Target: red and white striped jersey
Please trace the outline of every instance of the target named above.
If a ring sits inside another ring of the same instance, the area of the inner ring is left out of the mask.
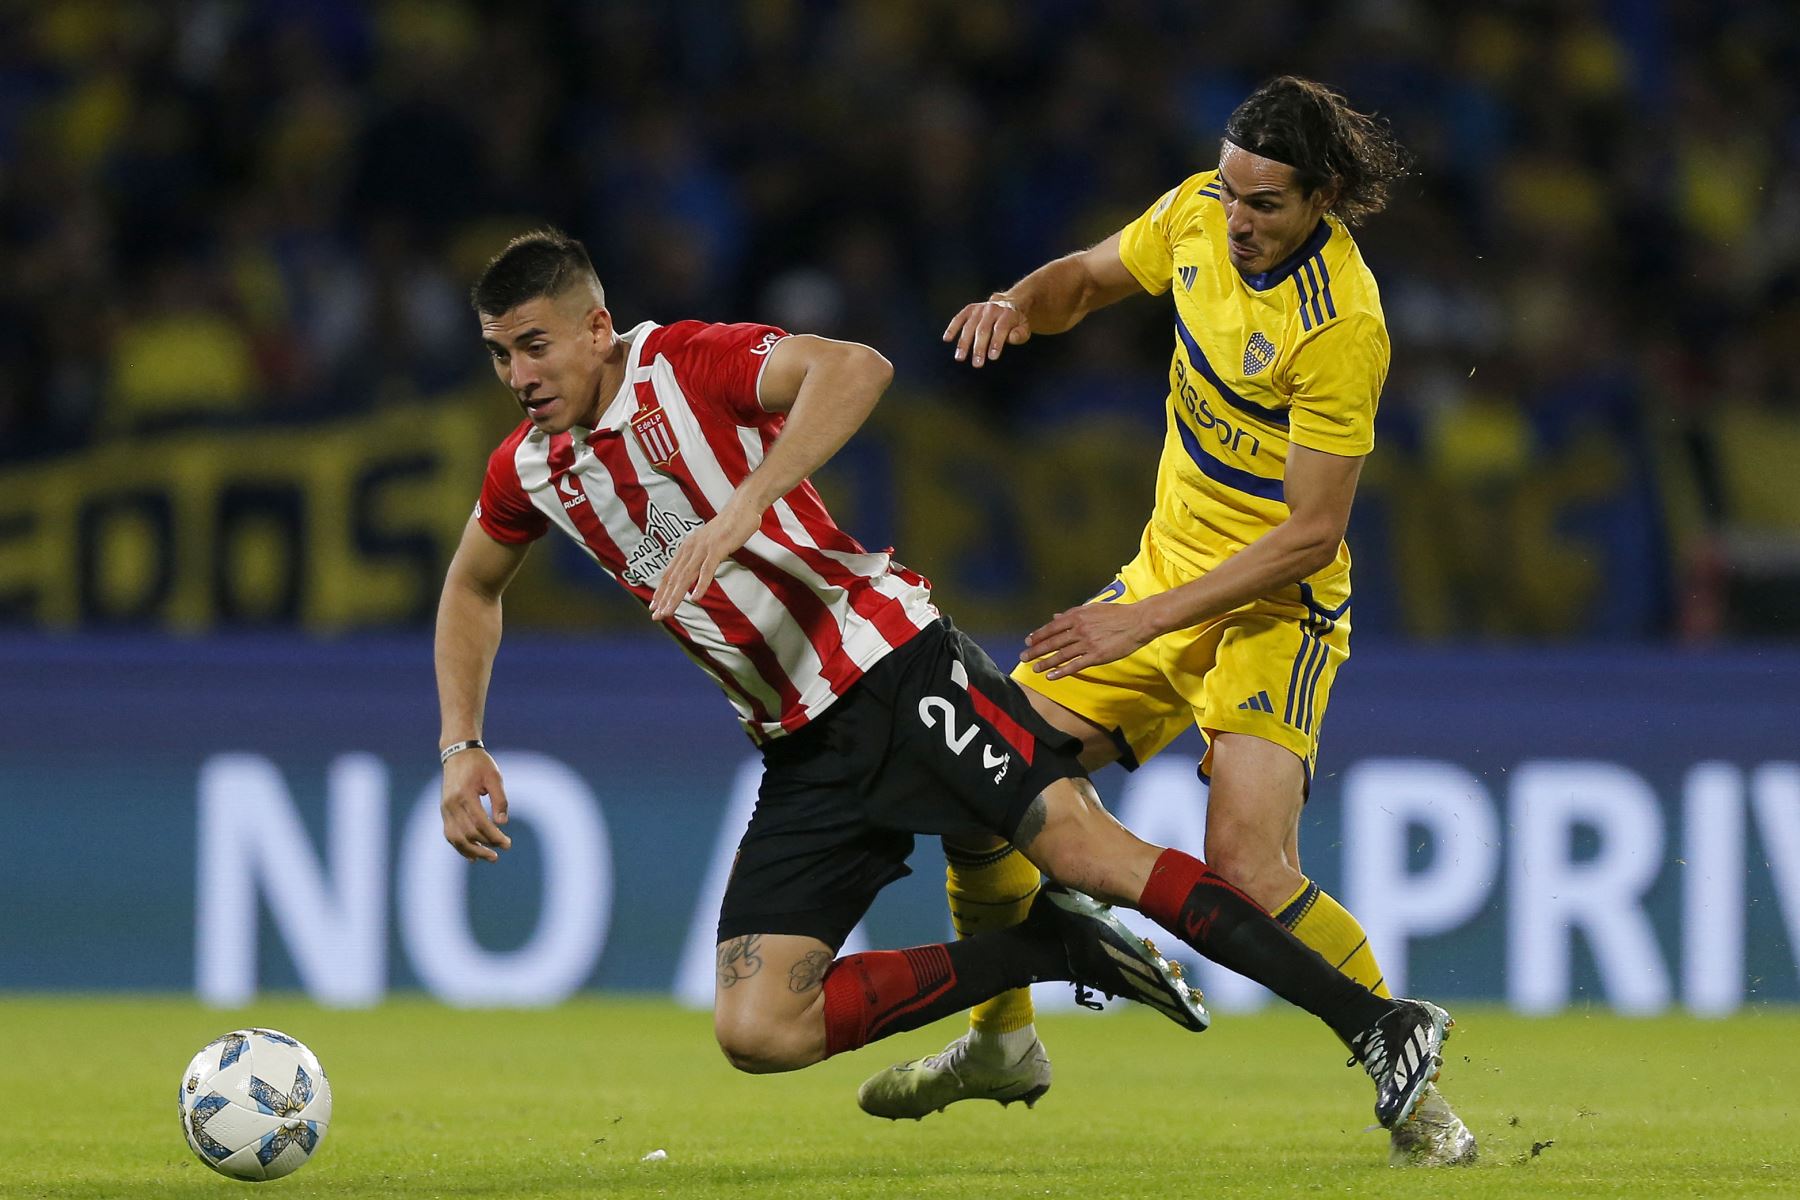
[[[786,333],[767,325],[682,322],[663,327],[647,321],[624,334],[629,347],[624,381],[593,429],[546,436],[526,420],[493,453],[475,515],[488,536],[509,545],[535,540],[553,526],[577,540],[614,579],[647,606],[681,539],[724,506],[736,486],[758,466],[783,427],[784,415],[763,410],[756,389],[769,352]],[[873,665],[938,617],[926,580],[880,553],[871,553],[838,527],[809,481],[802,484],[769,508],[758,531],[721,566],[704,596],[685,600],[663,626],[725,692],[753,740],[759,743],[795,731],[824,711]]]

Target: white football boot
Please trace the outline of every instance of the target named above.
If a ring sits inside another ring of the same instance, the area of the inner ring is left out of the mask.
[[[1468,1165],[1476,1161],[1478,1150],[1476,1137],[1453,1111],[1434,1084],[1426,1088],[1412,1119],[1394,1128],[1391,1133],[1389,1164],[1395,1167],[1435,1167]]]
[[[1012,1063],[972,1050],[968,1033],[939,1053],[889,1067],[866,1080],[858,1092],[858,1105],[869,1114],[890,1119],[911,1118],[917,1120],[964,1099],[991,1099],[1004,1106],[1022,1100],[1029,1109],[1051,1086],[1051,1066],[1041,1042],[1034,1036],[1022,1054]]]

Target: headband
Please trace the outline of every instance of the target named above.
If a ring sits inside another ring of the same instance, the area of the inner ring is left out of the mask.
[[[1226,141],[1246,152],[1290,167],[1297,171],[1302,168],[1281,155],[1272,152],[1263,146],[1252,141],[1240,138],[1227,131],[1223,136]]]

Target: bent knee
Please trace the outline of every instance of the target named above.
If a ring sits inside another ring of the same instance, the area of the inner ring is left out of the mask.
[[[723,1053],[732,1066],[740,1071],[753,1074],[776,1073],[798,1069],[815,1060],[817,1056],[808,1054],[807,1040],[788,1023],[762,1018],[737,1016],[715,1018],[715,1037]]]

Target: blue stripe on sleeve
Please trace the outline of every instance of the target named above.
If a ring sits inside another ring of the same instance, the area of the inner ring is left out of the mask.
[[[1330,317],[1335,319],[1337,315],[1330,288],[1330,278],[1322,251],[1316,258],[1319,272],[1323,282],[1322,292],[1327,313]]]
[[[1308,280],[1311,289],[1310,302],[1313,324],[1322,326],[1324,319],[1320,305],[1320,284],[1314,270],[1314,260],[1307,260],[1302,269]]]

